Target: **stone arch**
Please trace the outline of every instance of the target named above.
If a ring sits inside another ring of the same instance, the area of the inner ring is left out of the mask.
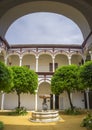
[[[27,51],[23,52],[21,56],[22,56],[23,59],[23,56],[28,55],[34,55],[36,58],[36,53],[32,51]]]
[[[63,53],[59,54],[61,53],[57,53],[57,55],[55,57],[55,63],[59,64],[58,65],[58,67],[65,65],[68,65],[68,56],[65,54]]]
[[[42,103],[44,101],[40,98],[39,97],[41,95],[45,95],[46,94],[50,95],[51,93],[50,87],[50,83],[48,81],[47,79],[47,81],[43,82],[45,81],[41,82],[40,83],[38,88],[38,98],[39,106],[38,107],[41,111],[42,107]],[[48,108],[49,110],[50,108],[50,102],[47,102]],[[48,100],[50,100],[49,98]]]
[[[22,65],[23,65],[35,71],[36,69],[36,59],[34,54],[29,53],[25,53],[22,58]]]
[[[42,51],[41,50],[38,54],[38,58],[39,57],[42,55],[46,54],[47,55],[51,55],[49,56],[53,57],[53,55],[50,51],[46,50]]]
[[[41,72],[49,72],[49,64],[52,63],[52,59],[51,55],[47,54],[42,54],[39,56],[38,63],[38,71]],[[45,61],[45,59],[46,59],[46,60]]]
[[[50,84],[51,84],[50,80],[46,79],[44,82],[44,79],[40,80],[39,79],[38,88],[41,83],[46,82]]]
[[[73,64],[82,65],[84,61],[83,60],[83,56],[79,53],[73,53],[71,56],[71,64]]]
[[[64,3],[52,1],[35,1],[35,2],[32,0],[31,2],[25,1],[25,3],[22,3],[22,2],[16,6],[12,6],[13,8],[8,9],[6,13],[1,17],[0,24],[0,29],[1,27],[0,33],[2,36],[3,37],[4,37],[6,32],[9,27],[14,21],[20,17],[29,13],[38,12],[51,12],[60,14],[64,15],[69,18],[73,20],[79,27],[81,30],[84,37],[84,39],[85,39],[90,31],[90,28],[88,22],[86,18],[77,8],[78,7],[73,7],[71,3],[71,5],[67,4],[67,1],[66,4]],[[7,24],[6,22],[7,20]],[[13,14],[15,15],[12,15]]]
[[[6,62],[4,60],[4,56],[1,52],[0,57],[0,61],[2,62]]]
[[[61,54],[67,56],[67,59],[69,54],[67,52],[63,51],[58,51],[54,54],[55,58],[58,54]]]
[[[21,56],[17,53],[9,53],[11,54],[7,54],[6,58],[7,58],[12,55],[17,55],[19,57]]]
[[[6,54],[6,51],[2,46],[0,49],[1,56],[2,54],[5,58]]]
[[[19,61],[20,63],[19,59],[19,55],[16,53],[12,54],[7,55],[6,59],[7,57],[7,65],[11,65],[9,66],[14,65],[20,66],[19,65]]]
[[[4,48],[0,48],[0,61],[5,63],[5,62],[6,50],[5,52]]]
[[[81,55],[79,56],[83,57],[83,54],[82,53],[78,51],[73,51],[75,52],[70,53],[71,58],[73,55]]]

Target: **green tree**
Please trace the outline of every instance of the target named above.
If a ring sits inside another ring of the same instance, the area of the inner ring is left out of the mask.
[[[9,92],[13,86],[13,81],[12,70],[5,65],[4,63],[0,62],[0,91],[7,92]]]
[[[92,90],[92,61],[89,61],[87,62],[83,65],[80,67],[80,74],[79,72],[80,79],[80,83],[82,88],[84,89],[88,88]]]
[[[74,109],[74,106],[73,106],[71,98],[70,93],[76,90],[79,90],[78,79],[78,66],[74,65],[69,65],[67,66],[63,66],[57,69],[53,76],[51,80],[51,89],[54,94],[59,94],[63,92],[64,91],[66,91],[68,95],[69,100],[71,108],[72,109]]]
[[[34,94],[36,89],[37,89],[38,83],[38,77],[36,73],[32,70],[31,70],[26,67],[14,66],[12,67],[11,67],[13,71],[13,77],[14,75],[13,80],[14,84],[13,91],[15,91],[17,93],[18,97],[18,108],[20,108],[20,94],[23,93],[29,93]]]

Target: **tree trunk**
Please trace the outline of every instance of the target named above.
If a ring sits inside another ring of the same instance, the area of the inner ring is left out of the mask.
[[[18,97],[18,108],[20,108],[20,95],[21,94],[17,93]]]
[[[72,110],[74,109],[74,107],[71,100],[70,92],[68,90],[67,92],[68,96],[70,105]]]

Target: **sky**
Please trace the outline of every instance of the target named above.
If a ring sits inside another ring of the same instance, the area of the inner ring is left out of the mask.
[[[7,32],[6,33],[5,37],[9,44],[80,44],[78,45],[82,44],[83,40],[83,37],[81,32],[78,26],[70,19],[62,15],[57,14],[53,13],[40,12],[38,13],[34,13],[23,16],[18,19],[14,22],[12,24],[9,28]]]

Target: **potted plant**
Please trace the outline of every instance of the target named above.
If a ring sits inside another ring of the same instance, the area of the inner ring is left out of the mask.
[[[3,130],[4,128],[4,124],[1,120],[0,122],[0,130]]]
[[[81,124],[81,126],[88,128],[86,129],[88,130],[92,130],[92,114],[90,113],[87,114],[87,115],[83,120]]]

